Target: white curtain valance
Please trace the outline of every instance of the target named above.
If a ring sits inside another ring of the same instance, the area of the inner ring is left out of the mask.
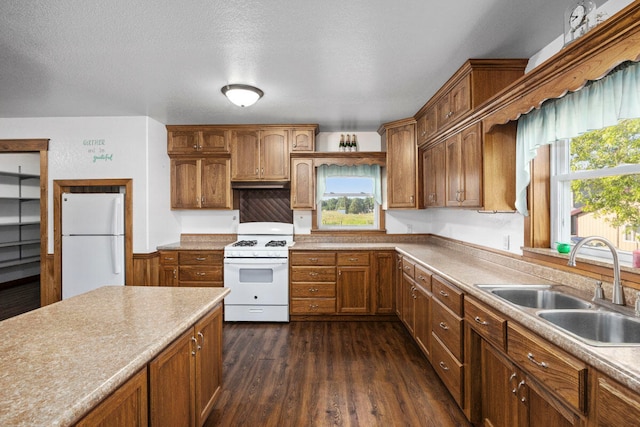
[[[326,179],[332,177],[370,177],[374,179],[374,198],[378,204],[382,204],[381,191],[381,180],[380,165],[374,165],[341,166],[335,165],[321,165],[317,167],[317,181],[316,185],[317,191],[317,195],[316,200],[321,200],[326,190]]]
[[[528,215],[526,193],[530,180],[530,163],[536,156],[538,148],[558,140],[572,138],[589,131],[615,125],[621,120],[640,117],[640,63],[631,63],[620,67],[600,80],[595,81],[578,91],[570,93],[561,98],[543,104],[541,108],[530,112],[519,119],[516,140],[516,210],[524,215]]]

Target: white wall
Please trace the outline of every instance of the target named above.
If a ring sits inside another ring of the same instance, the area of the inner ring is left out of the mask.
[[[66,118],[22,118],[0,119],[0,139],[49,138],[48,175],[49,199],[48,203],[49,223],[49,238],[48,251],[53,253],[53,180],[64,179],[102,179],[106,178],[133,179],[133,252],[146,253],[154,251],[157,245],[177,240],[180,232],[178,221],[169,209],[169,160],[166,154],[166,132],[163,125],[146,117],[104,117]]]

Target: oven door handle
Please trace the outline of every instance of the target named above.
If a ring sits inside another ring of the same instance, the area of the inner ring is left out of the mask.
[[[247,265],[247,264],[260,265],[265,265],[284,264],[288,264],[288,258],[224,258],[224,264]]]

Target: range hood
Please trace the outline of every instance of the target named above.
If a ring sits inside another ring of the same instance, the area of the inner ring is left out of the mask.
[[[234,189],[290,189],[290,181],[232,181],[230,186]]]

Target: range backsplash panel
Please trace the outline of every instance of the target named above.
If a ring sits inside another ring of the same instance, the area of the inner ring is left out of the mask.
[[[239,212],[240,222],[276,222],[293,223],[293,212],[290,207],[290,189],[243,189],[239,191],[240,195]]]

